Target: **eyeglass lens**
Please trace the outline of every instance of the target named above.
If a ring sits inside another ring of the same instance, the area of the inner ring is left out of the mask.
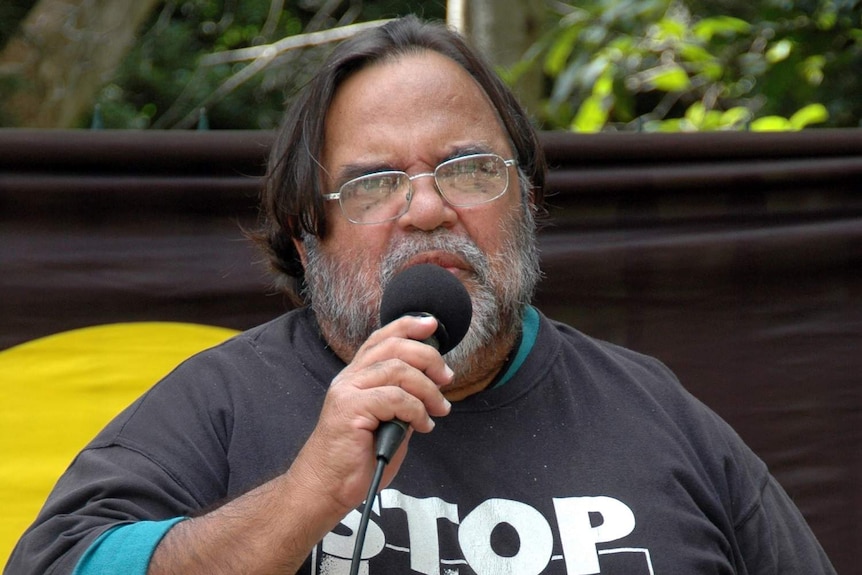
[[[491,201],[503,195],[508,187],[508,163],[496,154],[479,154],[452,159],[442,163],[435,170],[434,175],[438,189],[448,203],[461,207],[477,205]],[[366,175],[347,182],[340,189],[340,201],[342,209],[349,220],[356,223],[378,223],[397,218],[407,212],[412,195],[411,178],[404,172],[390,171]]]

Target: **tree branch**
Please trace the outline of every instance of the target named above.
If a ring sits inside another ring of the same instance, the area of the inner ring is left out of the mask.
[[[262,59],[268,62],[281,54],[290,50],[326,44],[343,40],[367,29],[378,27],[389,20],[378,20],[369,22],[354,24],[332,29],[291,36],[270,44],[227,51],[208,55],[201,58],[200,66],[213,66],[223,64]]]

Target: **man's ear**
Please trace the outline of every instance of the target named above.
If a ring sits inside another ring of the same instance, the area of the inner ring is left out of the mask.
[[[307,268],[306,267],[307,261],[307,256],[304,242],[299,238],[293,237],[292,241],[297,252],[299,256],[303,269]]]

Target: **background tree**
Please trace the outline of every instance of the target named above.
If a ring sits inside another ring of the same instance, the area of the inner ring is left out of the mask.
[[[448,0],[450,17],[459,3],[463,30],[498,67],[544,128],[585,131],[618,130],[796,129],[807,126],[858,126],[862,117],[862,30],[859,25],[862,0],[763,0],[580,0],[576,3],[550,0]],[[34,120],[55,126],[88,126],[94,109],[98,109],[97,122],[111,128],[191,128],[199,124],[221,129],[270,129],[278,124],[285,102],[310,75],[333,39],[339,28],[411,13],[444,20],[448,3],[399,0],[62,0],[64,6],[124,6],[127,11],[153,2],[155,8],[139,27],[123,21],[124,30],[137,29],[140,36],[113,75],[108,64],[97,74],[72,71],[78,65],[95,63],[94,50],[118,59],[126,44],[113,31],[93,35],[67,23],[50,33],[66,34],[68,65],[55,67],[61,80],[40,89],[33,77],[17,73],[9,58],[15,39],[0,52],[0,125],[35,125],[10,118],[30,106]],[[11,23],[35,6],[60,4],[60,0],[4,0],[0,9],[0,45],[11,33]],[[73,90],[99,84],[98,92],[75,100],[78,112],[58,114]],[[86,50],[71,42],[88,36],[93,39]],[[49,44],[47,27],[39,40]]]
[[[554,2],[556,14],[550,30],[512,73],[541,64],[552,84],[542,116],[545,126],[579,131],[622,130],[798,129],[815,123],[830,126],[857,126],[862,116],[862,99],[858,98],[862,68],[862,35],[859,0],[786,2],[773,0],[758,3],[729,0],[722,2],[658,0],[588,0],[575,3]]]
[[[115,70],[135,40],[137,29],[159,0],[39,0],[30,10],[18,30],[0,54],[0,67],[11,80],[5,84],[2,114],[18,125],[34,127],[69,127],[75,125],[83,110],[91,108],[94,96]],[[10,6],[5,11],[15,13]]]
[[[113,12],[126,12],[125,28],[139,30],[140,36],[128,52],[111,32],[86,30],[93,40],[87,48],[126,58],[111,74],[103,71],[94,91],[75,92],[75,99],[85,103],[60,119],[52,114],[21,114],[23,108],[52,108],[57,100],[47,103],[51,94],[67,99],[83,84],[66,84],[63,90],[41,90],[21,72],[21,65],[3,65],[16,51],[17,36],[10,40],[0,53],[0,125],[60,127],[90,125],[97,109],[96,124],[112,128],[189,128],[199,124],[202,108],[206,109],[205,123],[223,129],[268,129],[278,124],[285,100],[305,81],[330,44],[324,31],[412,12],[440,19],[445,18],[445,5],[437,2],[382,0],[372,2],[329,0],[94,0],[4,0],[4,12],[14,18],[32,8],[20,29],[26,32],[29,21],[44,21],[43,3],[66,4],[65,13],[111,7]],[[67,52],[81,52],[75,43],[82,34],[68,34],[69,27],[54,27],[26,35],[41,42],[65,42]],[[298,42],[304,49],[265,50],[279,39],[320,32],[311,42]],[[150,4],[150,16],[140,26],[131,22],[131,10],[143,11],[143,4]],[[72,74],[81,58],[66,63]],[[40,61],[40,51],[33,51],[32,62]],[[9,27],[0,30],[0,43]],[[43,60],[35,65],[41,69],[47,69]],[[84,21],[75,15],[74,22]]]
[[[544,0],[448,0],[446,18],[448,24],[466,36],[476,48],[492,61],[499,68],[506,69],[516,66],[526,52],[540,37],[545,26],[546,10]],[[512,78],[512,87],[522,104],[531,112],[539,110],[544,96],[541,67],[531,66],[518,76]]]

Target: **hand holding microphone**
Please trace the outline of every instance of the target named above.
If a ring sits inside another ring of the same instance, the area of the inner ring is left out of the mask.
[[[442,268],[431,264],[421,264],[409,268],[395,276],[386,288],[382,297],[380,316],[383,326],[406,315],[433,316],[437,321],[437,328],[434,334],[422,341],[435,348],[443,355],[455,347],[462,340],[469,328],[472,317],[472,305],[468,292],[454,275]],[[350,575],[356,575],[359,571],[365,535],[372,507],[371,502],[379,487],[385,467],[391,460],[403,440],[409,427],[406,422],[395,419],[390,421],[381,422],[376,434],[376,449],[377,467],[369,488],[365,506],[357,529],[351,566]]]
[[[469,327],[472,311],[469,295],[455,276],[439,266],[419,264],[395,276],[386,288],[383,297],[383,326],[371,334],[329,386],[316,426],[292,465],[293,476],[314,489],[320,497],[333,501],[334,515],[339,513],[338,509],[352,509],[361,502],[377,460],[378,434],[394,435],[385,442],[384,462],[388,464],[388,476],[392,477],[398,468],[394,455],[408,427],[381,432],[382,423],[398,418],[420,433],[433,429],[433,418],[445,415],[450,409],[440,390],[442,386],[452,383],[452,373],[432,344],[432,336],[443,353],[458,344]],[[418,315],[435,315],[436,323],[409,316]]]
[[[443,355],[455,347],[468,331],[472,316],[472,306],[469,294],[459,280],[452,274],[440,267],[432,264],[421,264],[406,269],[391,280],[382,297],[380,315],[382,326],[406,315],[432,315],[439,323],[434,334],[422,342],[435,348]],[[406,423],[396,419],[382,424],[378,430],[376,456],[389,462],[403,439],[408,428]]]

